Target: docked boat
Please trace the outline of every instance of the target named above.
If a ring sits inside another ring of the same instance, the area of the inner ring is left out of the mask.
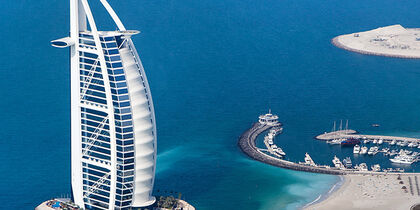
[[[379,139],[377,143],[380,145],[383,144],[383,139]]]
[[[332,161],[334,165],[334,167],[339,169],[343,169],[344,167],[342,163],[338,157],[336,156],[334,156],[334,159]]]
[[[382,169],[381,168],[379,164],[374,164],[376,165],[371,166],[372,171],[377,172],[378,172]]]
[[[411,141],[408,145],[408,147],[413,148],[414,147],[414,143],[412,142]]]
[[[359,171],[368,171],[368,167],[367,167],[366,163],[360,163],[357,168]]]
[[[368,144],[369,142],[369,140],[364,140],[363,142],[364,144]]]
[[[283,156],[287,155],[286,154],[279,146],[278,148],[274,149],[274,151]]]
[[[378,152],[378,147],[376,146],[372,147],[371,147],[368,152],[368,155],[376,155]]]
[[[390,145],[395,145],[396,144],[396,140],[392,140],[390,143]]]
[[[278,126],[271,128],[269,132],[270,133],[271,133],[275,136],[281,133],[283,129],[282,127]]]
[[[404,153],[399,155],[394,158],[390,159],[390,161],[394,163],[405,164],[411,164],[415,162],[415,157],[413,156],[408,155]]]
[[[350,158],[351,157],[348,157],[343,160],[343,161],[345,168],[349,169],[352,168],[352,162]]]
[[[380,151],[386,154],[387,153],[388,153],[390,149],[388,148],[384,148]]]
[[[308,165],[312,166],[316,166],[315,162],[314,162],[308,153],[306,153],[305,156],[304,161],[305,159],[305,164]]]
[[[377,138],[376,140],[375,138],[373,141],[373,144],[377,144],[378,142]]]
[[[332,140],[326,143],[328,143],[334,145],[336,145],[341,144],[342,140],[343,139],[335,139],[333,140]]]
[[[362,148],[361,146],[360,154],[367,154],[368,150],[369,149],[365,146],[363,146]]]
[[[416,148],[420,149],[420,145]]]
[[[360,144],[360,140],[359,139],[351,138],[347,138],[349,139],[344,139],[346,140],[341,141],[341,145],[344,146],[349,146],[353,145]]]
[[[359,154],[360,152],[360,146],[357,144],[356,144],[353,149],[353,153],[355,154]]]
[[[409,144],[405,141],[403,142],[401,142],[400,146],[403,147],[407,146]]]

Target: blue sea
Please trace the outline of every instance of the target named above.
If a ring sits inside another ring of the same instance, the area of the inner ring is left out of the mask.
[[[307,151],[317,163],[330,164],[334,154],[342,158],[351,155],[350,150],[330,146],[312,137],[331,129],[334,120],[349,119],[350,127],[364,133],[420,137],[420,61],[362,55],[336,48],[329,43],[334,36],[395,24],[400,24],[406,27],[420,27],[418,13],[420,6],[416,1],[400,0],[344,1],[322,0],[154,0],[109,0],[128,29],[137,29],[143,32],[133,38],[145,67],[150,84],[156,109],[158,133],[158,155],[155,194],[182,194],[183,198],[200,210],[225,209],[255,210],[296,209],[310,202],[329,190],[339,179],[334,176],[297,172],[274,167],[253,160],[244,155],[237,147],[238,136],[255,122],[258,116],[271,108],[284,124],[284,133],[276,138],[276,143],[282,146],[290,160],[301,161]],[[69,2],[60,0],[19,1],[3,1],[0,7],[1,48],[0,64],[0,132],[0,209],[32,209],[45,200],[70,194],[70,125],[69,52],[51,47],[48,41],[69,35]],[[95,1],[91,1],[98,25],[109,23],[109,18]],[[369,161],[390,164],[387,159],[379,159]],[[406,169],[420,171],[420,164]],[[98,27],[103,30],[112,30],[116,27]],[[372,123],[382,124],[379,128],[370,127]]]

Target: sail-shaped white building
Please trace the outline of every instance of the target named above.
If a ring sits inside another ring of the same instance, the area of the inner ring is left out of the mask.
[[[126,29],[114,11],[106,0],[99,0],[109,14],[119,29],[115,31],[98,31],[88,0],[70,0],[70,36],[52,41],[52,45],[60,48],[69,47],[71,63],[71,175],[72,191],[74,202],[85,209],[127,209],[148,206],[154,203],[155,199],[152,195],[154,181],[156,157],[156,128],[155,117],[152,99],[147,79],[141,62],[131,39],[139,31],[130,31]]]

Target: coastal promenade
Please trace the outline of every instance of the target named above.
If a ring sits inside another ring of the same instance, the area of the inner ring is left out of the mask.
[[[324,141],[342,138],[348,138],[365,139],[369,140],[370,139],[381,139],[387,142],[389,142],[393,140],[400,141],[415,142],[419,143],[420,139],[416,138],[404,137],[392,136],[374,135],[370,135],[358,134],[357,131],[353,130],[342,130],[340,131],[330,132],[319,135],[315,137],[316,139],[321,140],[326,140]]]
[[[337,169],[332,169],[322,168],[310,166],[299,164],[281,159],[273,157],[260,151],[256,146],[255,142],[257,137],[263,132],[269,129],[274,126],[263,125],[259,123],[255,123],[251,128],[246,131],[240,136],[238,144],[241,150],[250,157],[258,161],[279,167],[293,170],[310,172],[337,175],[343,175],[347,173]]]

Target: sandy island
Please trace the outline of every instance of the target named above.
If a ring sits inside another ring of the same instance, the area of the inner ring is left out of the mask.
[[[332,43],[336,46],[343,49],[363,54],[403,58],[407,58],[420,59],[420,28],[405,28],[400,25],[390,25],[392,26],[383,27],[368,31],[349,34],[338,36],[332,39]]]
[[[344,182],[340,188],[326,199],[318,203],[306,207],[303,209],[312,210],[338,210],[370,209],[393,210],[409,210],[414,205],[420,203],[420,188],[419,190],[420,175],[408,174],[401,174],[399,179],[397,174],[375,175],[365,174],[367,175],[344,175]]]

